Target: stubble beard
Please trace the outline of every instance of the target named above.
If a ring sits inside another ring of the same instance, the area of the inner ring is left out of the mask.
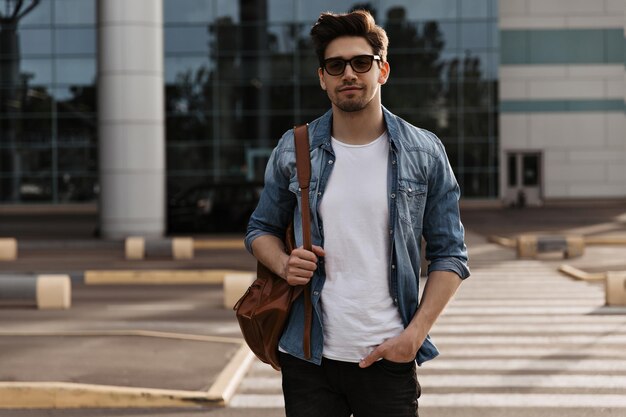
[[[363,103],[363,102],[364,101],[361,100],[357,101],[345,101],[337,103],[336,104],[337,107],[342,111],[350,113],[359,111],[364,109],[367,105],[367,103]]]
[[[348,98],[341,100],[337,97],[342,93],[337,92],[336,99],[334,103],[336,107],[345,112],[349,113],[361,111],[367,107],[370,101],[366,100],[366,97],[358,97]]]

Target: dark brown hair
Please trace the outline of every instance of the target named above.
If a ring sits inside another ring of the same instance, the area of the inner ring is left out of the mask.
[[[325,51],[329,43],[338,37],[347,36],[356,36],[365,38],[372,47],[375,55],[380,55],[382,62],[386,61],[388,42],[388,38],[384,29],[376,24],[371,14],[365,10],[357,10],[352,12],[343,14],[339,14],[328,12],[322,13],[311,29],[310,33],[317,56],[322,68],[325,57]]]

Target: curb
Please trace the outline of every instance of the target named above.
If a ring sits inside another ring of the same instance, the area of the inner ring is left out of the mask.
[[[591,281],[597,281],[606,280],[607,273],[588,273],[572,266],[567,264],[563,264],[559,266],[558,271],[570,277],[574,278],[578,280]]]
[[[247,373],[255,358],[255,356],[244,342],[240,348],[228,364],[218,376],[216,380],[207,392],[207,396],[212,399],[217,399],[224,405],[228,405],[235,393],[237,388]]]
[[[240,239],[224,239],[216,240],[198,239],[194,239],[193,245],[195,250],[203,250],[236,249],[246,249],[242,238]]]
[[[118,337],[147,337],[205,342],[233,344],[243,344],[243,339],[239,338],[219,336],[190,334],[169,332],[130,329],[128,330],[94,330],[58,331],[27,331],[21,332],[0,330],[0,337],[55,337],[59,336],[66,337],[107,337],[111,336]]]
[[[143,388],[97,385],[57,382],[0,382],[0,409],[5,408],[19,409],[24,408],[32,409],[37,408],[128,408],[151,407],[183,407],[215,405],[221,405],[218,399],[210,399],[206,392],[184,391]]]
[[[626,236],[588,236],[584,238],[585,240],[585,244],[590,245],[626,245]]]
[[[517,241],[514,239],[492,235],[487,238],[488,242],[498,244],[505,247],[510,248],[517,248]]]

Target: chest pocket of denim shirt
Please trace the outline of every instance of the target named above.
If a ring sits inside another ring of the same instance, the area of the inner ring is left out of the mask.
[[[398,190],[397,209],[400,220],[414,227],[422,228],[423,216],[427,193],[427,185],[413,180],[401,179],[398,185]]]
[[[317,179],[311,179],[309,186],[309,193],[310,207],[316,207],[316,192],[317,186],[316,188]],[[297,178],[295,178],[290,181],[289,186],[289,190],[296,195],[298,201],[298,205],[300,206],[301,198],[301,192]]]

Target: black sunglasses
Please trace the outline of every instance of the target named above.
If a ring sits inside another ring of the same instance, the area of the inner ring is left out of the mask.
[[[343,74],[348,63],[355,73],[367,73],[371,68],[374,60],[381,61],[380,55],[358,55],[350,59],[334,58],[330,58],[323,61],[322,66],[323,68],[329,75],[336,76]]]

